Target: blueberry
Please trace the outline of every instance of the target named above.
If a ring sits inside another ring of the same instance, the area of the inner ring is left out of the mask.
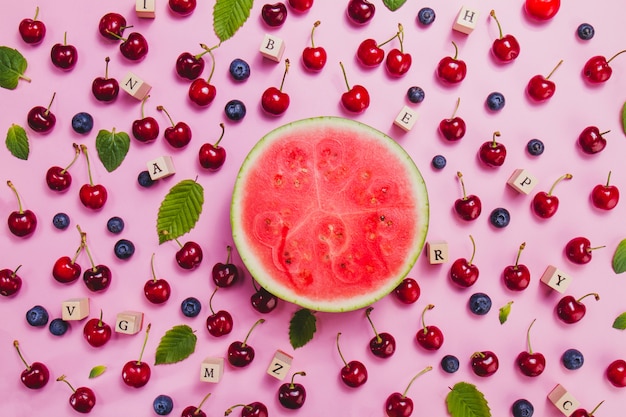
[[[153,407],[156,414],[161,415],[166,415],[170,414],[173,408],[173,401],[171,397],[167,395],[158,395],[153,402]]]
[[[187,297],[181,304],[181,309],[183,314],[187,317],[196,317],[200,313],[201,307],[201,303],[197,298],[193,297]]]
[[[83,112],[79,112],[73,116],[71,123],[73,128],[75,132],[82,134],[86,134],[90,132],[93,127],[93,117],[89,113]]]
[[[471,312],[477,315],[484,315],[488,313],[492,307],[492,303],[491,299],[487,294],[479,292],[471,295],[469,301],[469,308]]]
[[[524,399],[518,399],[513,403],[512,408],[512,413],[514,417],[531,417],[534,412],[534,408],[532,404],[528,400]]]
[[[407,91],[407,96],[408,100],[412,103],[419,103],[423,101],[425,97],[425,93],[423,89],[421,87],[415,86],[411,86]]]
[[[444,168],[446,166],[446,162],[447,162],[445,157],[441,155],[437,155],[435,156],[434,156],[431,163],[434,168],[439,170]]]
[[[436,15],[433,9],[429,7],[423,7],[425,8],[420,9],[418,13],[418,21],[423,25],[429,25],[433,23],[435,19]]]
[[[239,81],[243,81],[249,78],[250,74],[250,67],[248,63],[242,59],[236,58],[231,63],[229,67],[229,71],[234,80]]]
[[[225,113],[228,119],[234,121],[238,121],[244,118],[246,114],[246,108],[243,102],[235,99],[228,102],[225,107]]]
[[[135,251],[135,247],[133,243],[126,239],[121,239],[116,242],[114,248],[114,252],[116,256],[120,259],[125,260],[129,258],[133,255]]]
[[[64,213],[58,213],[54,215],[52,222],[54,226],[58,229],[63,230],[67,228],[68,227],[70,223],[70,219],[68,215]]]
[[[527,150],[529,154],[533,156],[537,156],[541,155],[544,151],[545,147],[544,148],[544,144],[541,140],[537,139],[531,139],[527,144]]]
[[[505,99],[503,95],[499,92],[493,92],[488,95],[488,96],[486,100],[486,104],[488,108],[492,111],[498,111],[502,109],[505,105]]]
[[[124,223],[123,219],[117,216],[115,216],[110,218],[107,222],[107,228],[111,233],[118,234],[122,232],[124,228]]]
[[[577,34],[580,39],[584,40],[588,40],[592,39],[595,33],[594,27],[590,24],[586,23],[583,23],[578,26],[577,30]]]
[[[440,363],[441,367],[445,372],[450,373],[455,373],[459,368],[459,360],[456,356],[452,355],[447,355],[442,358],[442,359]]]
[[[47,310],[43,307],[39,305],[35,305],[35,306],[28,310],[26,314],[26,319],[28,323],[32,326],[40,327],[45,325],[48,323],[49,317]]]
[[[151,187],[155,182],[150,176],[148,171],[146,169],[145,171],[141,171],[138,176],[137,180],[140,186],[147,188]]]
[[[510,222],[510,214],[508,210],[504,208],[499,207],[499,208],[494,209],[491,213],[489,218],[490,222],[494,227],[499,228],[503,228],[507,226]]]
[[[51,321],[49,325],[49,329],[50,333],[56,336],[61,336],[65,334],[69,328],[69,323],[66,321],[60,318],[56,318]]]
[[[584,362],[584,358],[582,353],[576,349],[571,348],[565,351],[561,358],[563,364],[565,368],[570,370],[574,370],[578,369],[582,367]]]

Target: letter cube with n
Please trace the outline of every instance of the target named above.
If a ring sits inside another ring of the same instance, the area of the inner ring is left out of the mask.
[[[135,9],[137,17],[142,18],[155,18],[155,12],[156,8],[155,3],[156,0],[136,0],[136,5]]]
[[[286,353],[280,350],[277,350],[267,370],[268,374],[282,381],[288,373],[292,365],[293,357]]]
[[[558,410],[566,416],[572,415],[575,410],[579,408],[580,404],[562,385],[558,384],[548,395],[548,398],[552,404],[556,406]]]
[[[144,99],[151,89],[151,85],[147,83],[142,79],[132,72],[128,72],[122,80],[121,79],[120,85],[123,90],[131,96],[140,101]]]
[[[175,170],[172,157],[170,156],[162,156],[147,162],[147,167],[150,177],[153,181],[170,176],[175,174]]]
[[[408,131],[412,129],[417,119],[417,113],[412,109],[407,106],[403,106],[403,107],[394,120],[394,124],[399,127],[405,131]]]
[[[507,184],[518,192],[526,195],[530,193],[535,187],[537,180],[534,176],[524,169],[515,169],[507,181]]]
[[[280,62],[282,58],[285,49],[285,45],[284,41],[280,38],[267,34],[266,34],[260,47],[260,52],[264,57],[269,59],[273,61]]]
[[[62,319],[66,321],[81,320],[89,316],[90,310],[89,298],[76,298],[74,299],[70,299],[62,302]]]
[[[116,320],[115,330],[117,333],[128,334],[136,334],[141,330],[143,321],[144,314],[140,312],[130,311],[126,311],[118,314]]]
[[[546,269],[540,279],[540,281],[547,285],[551,288],[561,293],[563,293],[571,283],[573,279],[568,275],[554,266],[550,265]]]
[[[427,242],[427,249],[428,259],[430,264],[440,264],[448,262],[448,246],[447,242],[440,241],[436,242]]]
[[[478,20],[479,15],[478,11],[462,6],[453,25],[453,30],[466,34],[470,34],[475,28]]]
[[[204,382],[211,382],[216,383],[220,381],[222,377],[224,369],[224,358],[218,358],[210,357],[203,360],[201,366],[200,380]]]

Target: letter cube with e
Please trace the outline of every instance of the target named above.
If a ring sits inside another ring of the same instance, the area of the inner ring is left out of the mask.
[[[264,57],[269,59],[273,61],[280,62],[282,58],[285,48],[285,44],[283,40],[277,37],[267,34],[266,34],[260,47],[260,52]]]
[[[149,173],[150,177],[153,181],[170,176],[175,174],[175,168],[173,162],[172,156],[162,156],[147,162],[147,169]]]
[[[129,71],[121,81],[120,85],[123,90],[131,96],[140,101],[144,99],[151,89],[151,85],[147,83],[135,74]]]
[[[546,269],[540,279],[540,281],[547,285],[551,288],[561,293],[563,293],[571,283],[573,279],[568,275],[554,266],[550,265]]]
[[[548,395],[548,398],[553,405],[566,416],[572,415],[575,410],[579,408],[580,404],[562,385],[558,384]]]
[[[407,106],[403,106],[403,107],[394,120],[394,124],[399,127],[405,131],[408,131],[412,129],[417,119],[417,113],[412,109]]]
[[[430,264],[440,264],[448,262],[449,257],[448,254],[448,246],[447,242],[441,241],[436,242],[427,242],[427,249],[428,259]]]
[[[268,374],[282,381],[288,373],[292,365],[293,357],[286,353],[280,350],[277,350],[267,370]]]
[[[116,320],[115,330],[117,333],[128,334],[136,334],[141,330],[143,321],[144,314],[140,312],[130,311],[126,311],[118,314]]]
[[[462,6],[453,25],[453,30],[466,34],[470,34],[475,28],[478,21],[479,14],[478,11]]]
[[[89,316],[90,311],[90,307],[89,298],[77,298],[71,299],[62,302],[62,319],[66,321],[81,320]]]
[[[537,180],[534,176],[524,169],[515,169],[507,181],[507,184],[518,192],[526,195],[530,193],[535,187]]]
[[[135,9],[137,17],[142,18],[155,18],[155,12],[156,8],[155,4],[156,0],[136,0],[136,5]]]
[[[202,361],[201,367],[200,380],[204,382],[209,382],[216,383],[220,381],[222,377],[224,369],[224,359],[222,358],[208,357]]]

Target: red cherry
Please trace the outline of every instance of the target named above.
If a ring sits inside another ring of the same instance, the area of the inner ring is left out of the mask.
[[[154,267],[154,252],[151,257],[151,266],[152,278],[146,281],[144,285],[144,294],[148,301],[154,304],[162,304],[166,302],[170,297],[171,293],[171,288],[167,280],[161,278],[157,278]]]
[[[536,19],[541,20],[548,20],[552,18],[556,15],[559,10],[560,6],[560,0],[525,0],[525,10],[528,15]]]
[[[80,147],[74,142],[73,147],[75,152],[74,157],[70,163],[64,168],[59,167],[55,166],[50,167],[46,173],[46,183],[51,190],[61,192],[66,191],[72,183],[72,177],[68,171],[71,166],[75,163],[80,154]]]
[[[149,364],[141,361],[145,348],[147,342],[151,324],[148,324],[146,328],[144,340],[139,358],[138,360],[133,360],[126,362],[122,369],[122,379],[125,384],[131,387],[138,388],[145,386],[148,382],[151,376],[151,370]]]
[[[154,141],[158,138],[160,129],[158,123],[154,117],[149,116],[145,116],[144,109],[145,103],[150,96],[151,95],[147,95],[142,99],[141,110],[141,118],[133,121],[132,126],[132,133],[135,139],[143,143],[150,143]]]
[[[568,242],[565,247],[565,254],[568,259],[572,262],[578,264],[585,264],[591,261],[592,257],[592,251],[603,247],[605,246],[596,247],[592,247],[588,238],[582,237],[575,237]]]
[[[338,332],[336,339],[336,346],[341,359],[344,364],[340,371],[340,378],[345,385],[352,388],[357,388],[367,382],[368,376],[367,368],[365,366],[362,362],[355,360],[348,362],[345,359],[341,351],[339,344],[339,339],[342,332]]]
[[[210,171],[216,171],[220,169],[224,163],[226,158],[226,150],[219,145],[224,135],[225,130],[223,122],[220,125],[222,132],[215,144],[207,143],[203,144],[200,148],[198,157],[200,165],[204,168]]]
[[[326,51],[323,47],[315,46],[314,40],[313,36],[316,28],[320,25],[321,21],[316,21],[313,26],[310,37],[311,41],[311,46],[303,49],[302,56],[302,62],[306,69],[313,71],[318,71],[322,70],[325,65],[327,61],[327,55]]]
[[[379,65],[384,60],[385,54],[384,50],[381,48],[382,44],[378,45],[374,39],[368,38],[361,42],[357,50],[356,56],[358,61],[365,67],[374,67]]]
[[[455,49],[455,55],[452,57],[448,56],[441,59],[437,68],[437,74],[440,80],[453,84],[459,83],[466,77],[467,69],[466,63],[462,60],[458,59],[458,48],[455,42],[452,43]]]
[[[590,412],[588,412],[584,409],[578,409],[573,412],[570,417],[593,417],[595,412],[602,405],[604,401],[602,401]]]
[[[199,45],[204,49],[201,53],[194,55],[188,52],[181,53],[177,58],[175,66],[176,73],[182,78],[192,81],[198,78],[204,70],[205,64],[203,57],[210,50],[203,44]]]
[[[19,356],[26,368],[26,369],[21,372],[20,379],[25,386],[31,389],[39,389],[44,387],[49,382],[49,370],[45,365],[39,362],[34,362],[29,365],[24,358],[20,350],[18,341],[14,340],[13,344]]]
[[[537,193],[533,198],[531,207],[536,215],[541,218],[550,218],[557,212],[559,205],[559,199],[552,194],[557,184],[563,180],[567,180],[572,179],[572,175],[568,173],[558,178],[547,193],[543,191]]]
[[[396,37],[398,38],[400,45],[400,49],[393,49],[388,53],[385,64],[388,74],[394,77],[401,77],[410,69],[412,62],[412,56],[408,53],[404,53],[403,47],[404,35],[403,26],[399,23]]]
[[[530,341],[530,330],[535,321],[533,319],[527,331],[527,351],[523,351],[517,356],[516,363],[518,367],[524,375],[531,377],[539,376],[544,371],[546,362],[543,354],[537,352],[533,352]]]
[[[346,11],[347,15],[351,22],[358,25],[362,25],[367,23],[374,17],[376,8],[374,4],[366,0],[350,0],[347,7]]]
[[[106,63],[105,68],[105,73],[104,77],[98,77],[92,81],[92,93],[98,101],[107,102],[113,102],[117,97],[119,93],[119,85],[118,81],[114,78],[108,78],[108,65],[110,61],[110,57],[106,57],[105,60]]]
[[[519,56],[520,50],[520,46],[516,38],[512,35],[508,34],[503,36],[502,28],[499,21],[496,16],[495,11],[491,9],[490,16],[496,21],[499,32],[499,38],[495,40],[492,45],[492,52],[495,57],[502,62],[511,62]]]
[[[83,274],[83,280],[88,290],[95,292],[102,292],[107,290],[111,283],[112,279],[112,272],[108,266],[100,264],[96,265],[93,259],[93,257],[86,242],[86,235],[77,224],[77,228],[81,234],[81,244],[83,245],[84,249],[88,256],[91,266],[91,268],[86,269]]]
[[[76,65],[78,58],[78,52],[75,46],[67,44],[67,31],[64,35],[64,40],[63,44],[57,43],[52,47],[50,55],[53,65],[58,68],[65,71],[69,71],[73,69]]]
[[[278,304],[278,298],[274,295],[265,289],[261,287],[257,289],[254,279],[253,282],[253,286],[255,286],[255,292],[251,295],[250,300],[251,306],[258,312],[264,314],[268,314],[276,308]]]
[[[35,106],[28,112],[27,117],[27,122],[30,128],[39,133],[47,133],[51,131],[54,127],[56,123],[56,117],[50,109],[54,100],[56,96],[56,93],[53,93],[51,100],[47,107],[39,106]]]
[[[519,263],[520,256],[526,245],[525,242],[520,245],[514,265],[510,265],[504,268],[502,276],[504,284],[509,290],[516,291],[521,291],[527,288],[531,280],[530,272],[527,266]]]
[[[248,404],[237,404],[228,408],[223,415],[227,416],[230,415],[234,409],[238,407],[242,407],[241,417],[268,417],[269,414],[267,408],[263,403],[259,402],[253,402]]]
[[[79,229],[81,237],[81,242],[73,257],[63,256],[58,259],[53,266],[52,271],[53,278],[59,283],[68,284],[74,282],[80,277],[82,270],[81,266],[76,261],[76,260],[86,245],[86,234]]]
[[[577,299],[570,295],[562,297],[558,302],[555,310],[558,318],[565,323],[570,324],[576,323],[582,319],[586,313],[586,306],[581,301],[585,298],[593,295],[596,301],[601,297],[596,293],[589,293]]]
[[[441,120],[439,124],[439,130],[442,135],[449,141],[457,141],[463,138],[466,132],[466,124],[464,120],[456,115],[457,112],[460,105],[460,98],[458,98],[456,104],[455,108],[451,117],[446,119]]]
[[[115,38],[124,41],[120,44],[119,48],[122,55],[129,60],[134,61],[139,61],[146,57],[149,50],[149,46],[147,40],[142,34],[135,32],[130,33],[128,37],[124,38],[122,36],[112,32],[108,32]]]
[[[262,8],[261,15],[262,19],[268,26],[273,27],[279,27],[283,25],[287,18],[288,14],[285,4],[281,2],[278,2],[273,4],[264,4]]]
[[[620,193],[618,188],[614,185],[610,185],[611,172],[609,172],[607,179],[606,184],[599,184],[595,186],[592,190],[591,195],[591,199],[593,206],[599,209],[604,210],[611,210],[616,207],[619,201]]]
[[[100,347],[107,343],[110,339],[112,334],[111,327],[102,320],[102,310],[100,313],[100,318],[93,318],[87,321],[83,329],[83,335],[86,340],[91,346],[96,347]]]
[[[370,314],[374,307],[370,307],[365,310],[366,317],[370,324],[375,334],[375,336],[370,340],[369,347],[370,351],[376,356],[380,358],[387,358],[391,357],[394,353],[396,348],[396,344],[395,339],[391,334],[384,332],[378,333],[371,319]]]
[[[556,70],[563,62],[563,60],[560,60],[556,67],[551,71],[549,75],[545,77],[541,75],[536,75],[531,78],[528,83],[526,91],[529,97],[537,102],[544,101],[550,98],[554,95],[556,88],[556,84],[549,79]]]
[[[626,50],[622,50],[611,57],[607,60],[604,56],[593,56],[584,65],[582,73],[584,77],[589,83],[596,84],[605,82],[612,76],[612,69],[609,64],[615,58],[626,51]]]
[[[426,311],[431,310],[435,307],[433,304],[428,304],[421,313],[422,328],[416,332],[416,337],[417,343],[425,349],[428,350],[438,350],[442,345],[444,341],[444,336],[441,330],[437,326],[431,325],[427,326],[425,323],[425,315]]]
[[[233,264],[231,259],[232,251],[232,247],[229,245],[227,245],[227,257],[225,263],[219,262],[213,266],[211,275],[214,283],[217,287],[225,288],[230,287],[236,283],[239,279],[239,271],[236,265]]]
[[[279,387],[277,396],[280,404],[287,409],[299,409],[303,406],[306,399],[306,391],[303,385],[298,383],[294,383],[294,377],[297,375],[306,376],[306,372],[300,371],[302,372],[295,372],[292,376],[290,383],[284,383]]]
[[[419,285],[415,279],[408,277],[410,278],[404,278],[402,282],[394,289],[394,293],[401,302],[405,304],[413,304],[419,299],[421,292]]]
[[[449,275],[452,282],[462,288],[467,288],[475,284],[475,283],[479,277],[479,270],[477,266],[473,264],[476,248],[474,238],[470,235],[470,239],[473,247],[472,254],[469,260],[462,258],[458,259],[452,264]]]
[[[499,367],[499,361],[497,356],[494,352],[490,351],[481,351],[479,352],[475,352],[471,357],[471,367],[474,373],[478,376],[483,377],[487,377],[492,375],[498,371]]]
[[[17,271],[20,269],[21,265],[14,270],[6,268],[0,270],[0,295],[7,297],[13,296],[18,293],[22,285],[22,281],[21,277],[17,275]]]
[[[206,79],[197,78],[189,85],[188,95],[189,99],[195,104],[202,107],[207,106],[214,101],[217,92],[215,85],[211,84],[211,80],[215,70],[215,58],[212,51],[220,45],[209,48],[206,45],[200,44],[211,57],[211,70],[208,78]]]
[[[619,388],[626,387],[626,360],[618,359],[609,364],[606,371],[606,376],[610,383],[614,386]]]
[[[181,413],[181,417],[206,417],[206,413],[201,409],[202,406],[209,397],[210,397],[211,393],[208,393],[203,399],[198,406],[193,405],[185,407]]]
[[[385,412],[388,417],[407,417],[411,416],[414,407],[413,400],[407,396],[408,391],[413,383],[418,377],[433,369],[431,366],[427,366],[412,378],[403,393],[396,392],[389,395],[385,403]]]
[[[209,333],[210,334],[215,337],[219,337],[224,336],[231,333],[233,326],[233,319],[231,315],[228,311],[224,310],[220,310],[217,312],[214,311],[212,307],[212,301],[214,296],[220,287],[217,287],[213,292],[209,300],[209,306],[211,313],[206,320],[206,327]]]
[[[606,140],[603,136],[611,131],[609,130],[601,133],[597,126],[588,126],[581,132],[578,138],[578,144],[583,152],[587,154],[595,154],[601,152],[606,146]]]
[[[478,155],[481,162],[490,167],[497,167],[502,166],[505,160],[506,156],[506,148],[503,144],[496,141],[496,137],[500,137],[500,132],[497,131],[493,133],[492,140],[483,143],[480,148]]]
[[[63,375],[59,377],[58,376],[57,381],[63,381],[69,386],[72,391],[72,393],[69,398],[69,403],[73,409],[80,413],[88,413],[92,410],[96,403],[96,398],[95,394],[91,388],[85,387],[81,387],[74,389],[72,385],[66,380],[66,376]]]
[[[314,0],[288,0],[289,5],[296,11],[299,12],[303,12],[307,11],[313,6]]]
[[[170,121],[171,125],[164,130],[164,136],[169,145],[177,149],[183,148],[188,145],[191,140],[192,136],[192,132],[190,128],[187,124],[182,121],[175,123],[169,114],[163,106],[157,106],[157,111],[163,111],[166,115]]]
[[[344,92],[341,97],[341,102],[345,109],[356,114],[362,112],[369,107],[370,101],[370,97],[366,88],[360,85],[355,85],[350,88],[343,64],[340,62],[341,67],[346,85],[348,91]]]
[[[475,195],[467,195],[466,192],[462,173],[457,171],[457,177],[461,184],[462,188],[463,196],[455,201],[454,206],[455,211],[462,220],[470,221],[474,220],[480,216],[482,209],[482,204],[480,199]]]
[[[265,319],[259,319],[253,325],[242,342],[238,341],[232,342],[229,346],[227,352],[227,357],[228,361],[232,366],[240,368],[248,366],[253,360],[255,356],[255,352],[251,345],[247,345],[247,340],[256,326],[265,322]]]
[[[87,166],[89,178],[89,183],[82,186],[79,191],[79,199],[84,206],[93,210],[98,210],[103,207],[107,200],[108,194],[106,188],[102,185],[93,183],[91,171],[90,160],[89,160],[87,147],[83,144],[80,144],[81,151],[84,155],[87,162]]]
[[[203,253],[201,247],[196,242],[190,241],[186,242],[184,245],[176,240],[180,247],[175,256],[177,263],[181,268],[188,270],[192,270],[197,268],[201,264],[203,257]]]
[[[289,107],[290,101],[289,95],[282,91],[287,73],[290,65],[289,59],[285,59],[285,68],[280,86],[280,88],[272,87],[267,88],[262,95],[261,100],[261,105],[264,111],[271,115],[277,116],[283,114],[287,109]]]
[[[13,235],[20,237],[28,237],[36,230],[37,224],[37,218],[33,211],[27,209],[23,209],[20,197],[15,187],[12,182],[8,179],[7,184],[15,194],[18,205],[18,210],[11,212],[8,217],[7,222],[9,229]]]
[[[31,18],[26,18],[21,21],[18,27],[18,30],[23,40],[28,44],[32,45],[36,45],[40,44],[43,40],[45,36],[46,32],[46,27],[44,22],[37,20],[39,12],[39,7],[36,7],[35,17]]]
[[[98,28],[100,35],[107,39],[112,40],[119,40],[122,35],[124,30],[128,27],[126,24],[126,19],[120,14],[113,12],[111,12],[106,14],[100,19],[99,23]]]
[[[171,11],[178,15],[183,16],[187,16],[193,13],[196,7],[196,0],[168,0],[168,4]]]

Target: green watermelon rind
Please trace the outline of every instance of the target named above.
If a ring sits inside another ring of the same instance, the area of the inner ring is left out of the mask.
[[[355,120],[332,116],[319,116],[290,122],[271,131],[261,138],[252,148],[241,165],[235,183],[231,202],[230,219],[234,244],[246,268],[257,283],[271,293],[283,300],[314,311],[331,312],[347,312],[368,306],[381,299],[393,291],[411,271],[423,249],[428,231],[429,217],[429,200],[425,182],[419,170],[410,156],[396,141],[384,133],[370,126]],[[313,129],[329,124],[354,129],[355,133],[362,131],[377,137],[387,145],[388,149],[404,163],[407,172],[412,175],[412,182],[419,204],[416,208],[418,219],[412,252],[407,254],[405,263],[398,275],[373,292],[357,296],[349,296],[344,299],[322,300],[313,300],[296,294],[273,279],[271,274],[255,259],[254,250],[246,241],[246,233],[243,229],[239,220],[241,216],[241,204],[239,204],[245,191],[245,179],[248,168],[257,158],[271,141],[294,129],[309,125]]]

